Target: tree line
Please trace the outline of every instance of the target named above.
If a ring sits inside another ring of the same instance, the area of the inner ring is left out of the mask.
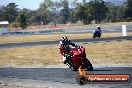
[[[87,0],[82,0],[82,2],[78,2],[81,0],[72,0],[74,1],[62,0],[58,1],[52,0],[44,0],[40,5],[38,9],[36,10],[32,10],[24,8],[23,9],[19,9],[18,7],[19,6],[14,3],[10,3],[6,6],[0,6],[0,21],[4,20],[8,20],[14,27],[20,26],[23,28],[24,28],[28,25],[41,25],[54,24],[56,27],[56,24],[63,24],[72,23],[76,23],[79,21],[80,21],[85,24],[97,23],[106,22],[119,22],[128,21],[132,21],[132,0],[127,0],[123,5],[117,6],[110,2],[106,2],[102,0],[90,0],[88,3]]]

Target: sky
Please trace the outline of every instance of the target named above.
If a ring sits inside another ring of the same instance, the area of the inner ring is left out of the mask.
[[[37,10],[35,9],[39,8],[40,3],[44,1],[42,0],[0,0],[0,5],[4,5],[5,6],[9,3],[15,2],[16,4],[17,5],[19,6],[17,7],[22,9],[23,8],[27,8],[33,10]]]

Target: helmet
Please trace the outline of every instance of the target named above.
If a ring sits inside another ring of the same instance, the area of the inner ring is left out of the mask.
[[[100,26],[97,26],[97,29],[101,29]]]
[[[62,36],[61,41],[64,43],[68,43],[69,40],[68,39],[66,36]]]
[[[100,28],[100,26],[97,26],[97,28]]]

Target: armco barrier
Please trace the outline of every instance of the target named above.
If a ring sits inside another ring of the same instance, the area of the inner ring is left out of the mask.
[[[8,29],[6,28],[0,28],[0,35],[5,34],[6,34]]]
[[[30,35],[41,34],[45,34],[59,32],[65,32],[65,30],[63,29],[52,29],[54,30],[51,29],[49,30],[29,30],[31,31],[27,30],[21,31],[7,32],[6,33],[4,32],[3,31],[2,35]]]

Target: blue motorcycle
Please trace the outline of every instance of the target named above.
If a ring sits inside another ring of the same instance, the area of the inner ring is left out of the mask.
[[[95,37],[101,38],[101,35],[102,33],[96,30],[96,31],[93,32],[93,38],[97,38]]]

